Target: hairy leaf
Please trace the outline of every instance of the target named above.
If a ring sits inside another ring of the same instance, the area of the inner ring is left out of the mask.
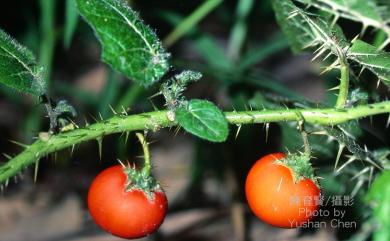
[[[109,64],[115,69],[121,72],[134,81],[145,86],[150,85],[159,80],[169,69],[168,56],[154,31],[142,22],[137,13],[130,9],[123,0],[76,0],[77,6],[81,14],[92,27],[95,31],[102,45],[102,60]]]
[[[377,48],[363,41],[359,40],[355,40],[352,45],[348,52],[347,57],[352,60],[358,63],[363,67],[370,70],[372,72],[384,83],[388,86],[390,86],[390,54],[386,52],[377,50]]]
[[[13,39],[10,36],[0,29],[0,83],[4,84],[17,90],[37,96],[41,96],[46,92],[47,86],[46,82],[43,79],[43,69],[39,67],[34,56],[29,50],[22,46]]]
[[[358,160],[366,162],[372,166],[381,169],[382,167],[382,163],[374,153],[366,148],[361,147],[356,140],[357,136],[361,134],[361,129],[357,126],[358,122],[350,122],[352,123],[337,126],[332,128],[330,127],[322,127],[330,137],[336,139],[339,144],[345,146],[352,155],[350,158],[351,162],[347,161],[343,166],[338,169],[340,172],[344,167],[348,165],[347,163],[351,163],[355,160]]]
[[[375,1],[373,0],[295,0],[306,4],[309,6],[313,6],[324,11],[331,13],[337,17],[342,17],[354,21],[362,23],[364,28],[369,27],[373,27],[378,29],[382,29],[388,36],[390,33],[390,29],[387,24],[389,20],[389,5],[380,0]]]
[[[287,0],[276,0],[272,1],[276,16],[278,22],[290,43],[292,49],[295,53],[299,52],[308,47],[318,47],[318,56],[329,50],[334,54],[338,56],[342,55],[343,49],[347,46],[345,37],[340,28],[336,25],[332,28],[330,23],[317,16],[310,16],[301,9],[294,5],[293,1]]]
[[[192,134],[204,139],[215,142],[221,142],[225,141],[228,135],[228,124],[226,119],[221,110],[212,103],[208,101],[202,100],[191,100],[186,106],[180,107],[175,111],[176,118],[179,123],[184,129]]]

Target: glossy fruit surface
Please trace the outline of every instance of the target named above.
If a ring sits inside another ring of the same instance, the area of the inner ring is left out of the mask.
[[[301,176],[288,166],[283,164],[283,160],[288,156],[282,153],[274,153],[265,156],[258,160],[252,167],[247,176],[245,190],[248,203],[251,209],[256,216],[265,222],[274,226],[285,228],[292,228],[301,226],[311,219],[316,212],[319,206],[319,202],[320,190],[317,184],[312,179]]]
[[[143,237],[157,230],[163,221],[166,214],[167,206],[167,199],[164,192],[158,186],[153,190],[146,192],[138,188],[133,188],[128,182],[128,176],[125,171],[125,168],[120,165],[117,165],[106,169],[99,174],[93,181],[88,192],[88,208],[90,213],[96,224],[106,231],[117,236],[130,239]]]

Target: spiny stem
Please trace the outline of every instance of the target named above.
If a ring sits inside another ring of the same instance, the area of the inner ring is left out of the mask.
[[[138,139],[142,146],[144,155],[144,164],[142,170],[142,171],[146,176],[150,176],[151,170],[150,152],[149,151],[148,144],[145,139],[144,135],[140,133],[136,133],[136,135]]]
[[[4,182],[11,177],[16,175],[29,165],[33,164],[41,158],[58,151],[91,140],[95,140],[100,137],[111,134],[141,130],[151,130],[156,131],[162,128],[176,126],[176,122],[170,120],[167,115],[168,111],[157,111],[132,115],[117,115],[109,119],[81,128],[53,135],[47,139],[39,139],[18,155],[4,164],[0,166],[0,183]],[[390,101],[387,101],[378,103],[358,106],[353,108],[339,109],[332,108],[326,109],[320,109],[316,108],[308,109],[289,109],[271,110],[232,112],[224,112],[225,116],[229,123],[234,124],[246,124],[291,121],[298,121],[304,119],[305,123],[309,123],[328,126],[335,125],[352,120],[383,113],[390,113]]]
[[[343,108],[345,107],[348,96],[349,80],[349,68],[348,64],[344,59],[340,59],[340,69],[341,75],[340,80],[339,91],[337,101],[335,107],[338,108]]]

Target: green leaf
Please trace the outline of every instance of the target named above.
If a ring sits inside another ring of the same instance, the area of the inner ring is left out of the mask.
[[[77,26],[79,15],[76,7],[75,0],[66,0],[65,11],[64,35],[64,44],[65,48],[69,48],[70,45],[75,31]]]
[[[386,241],[390,239],[390,214],[389,216],[390,210],[390,170],[388,170],[383,172],[380,176],[376,178],[369,192],[365,199],[373,205],[374,212],[373,212],[375,220],[377,223],[377,229],[374,233],[374,241]]]
[[[43,79],[43,69],[37,65],[36,59],[30,51],[18,43],[7,34],[0,29],[0,83],[4,84],[10,87],[26,93],[29,93],[36,96],[41,96],[47,91],[47,83]]]
[[[134,81],[145,86],[151,85],[160,79],[169,70],[168,56],[161,43],[154,31],[142,22],[137,13],[130,9],[123,0],[76,0],[77,6],[81,14],[94,30],[102,45],[102,57],[103,61],[109,64],[115,69]]]
[[[309,16],[306,12],[294,5],[292,1],[288,0],[276,0],[272,1],[277,20],[288,40],[294,53],[297,53],[306,48],[313,47],[318,47],[318,55],[324,54],[327,49],[339,57],[347,45],[347,42],[344,35],[338,25],[333,26],[327,21],[317,16]]]
[[[390,33],[390,29],[387,24],[389,19],[389,6],[379,0],[328,0],[295,0],[306,4],[309,6],[313,6],[326,12],[328,12],[334,15],[338,18],[339,17],[345,18],[353,21],[362,23],[363,28],[372,27],[377,29],[381,29],[389,35]]]
[[[175,113],[176,114],[176,118],[179,123],[184,129],[192,134],[204,139],[214,142],[221,142],[225,141],[228,135],[228,124],[226,119],[221,110],[212,103],[208,101],[195,99],[190,101],[186,106],[178,108]]]
[[[352,45],[347,54],[348,59],[350,59],[360,64],[364,68],[368,69],[372,72],[384,83],[388,86],[390,86],[390,54],[386,52],[377,50],[377,48],[363,41],[359,40],[355,40]]]

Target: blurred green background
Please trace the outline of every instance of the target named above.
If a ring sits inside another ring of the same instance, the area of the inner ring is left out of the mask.
[[[276,23],[270,0],[256,1],[252,0],[158,1],[135,1],[127,1],[157,33],[172,55],[170,63],[178,69],[190,69],[202,72],[204,76],[202,80],[191,85],[185,94],[190,98],[204,98],[212,101],[225,110],[276,108],[283,105],[292,107],[306,100],[314,104],[331,105],[335,100],[335,93],[327,90],[337,85],[337,71],[320,76],[321,66],[319,62],[311,62],[311,54],[293,56],[284,37]],[[159,240],[346,240],[359,230],[354,229],[282,230],[270,227],[255,219],[245,204],[243,186],[246,174],[252,164],[263,155],[274,152],[302,150],[302,143],[295,123],[261,125],[231,126],[231,135],[226,143],[212,144],[175,129],[149,133],[156,174],[166,188],[170,202],[169,214],[160,232],[147,239]],[[164,103],[161,97],[149,98],[159,91],[156,87],[147,90],[128,81],[100,61],[100,47],[92,31],[78,15],[72,0],[13,0],[0,8],[0,27],[37,54],[40,64],[47,68],[51,95],[56,99],[66,99],[76,108],[79,115],[74,121],[80,126],[113,116],[110,106],[117,111],[125,109],[131,114],[163,108]],[[113,135],[104,138],[101,159],[97,142],[85,143],[75,148],[72,155],[70,150],[64,150],[40,162],[37,182],[33,181],[33,168],[29,169],[6,189],[0,199],[0,241],[29,240],[115,240],[95,227],[86,211],[85,200],[88,186],[95,175],[105,167],[116,164],[117,159],[139,162],[141,149],[132,135],[126,143],[124,135]],[[48,120],[38,100],[20,94],[1,86],[0,91],[0,153],[4,153],[0,160],[4,161],[20,152],[21,148],[9,141],[32,143],[39,132],[48,130]],[[315,158],[313,162],[319,175],[325,179],[322,183],[325,195],[348,195],[355,191],[355,204],[347,209],[348,219],[357,221],[360,232],[363,219],[369,213],[361,208],[360,199],[367,189],[367,183],[359,184],[357,179],[351,181],[351,175],[360,170],[358,166],[336,176],[332,172],[338,145],[324,137],[311,137]],[[360,121],[360,128],[352,127],[361,143],[371,148],[389,147],[389,131],[385,129],[386,115]],[[360,25],[341,20],[347,36],[353,36],[360,31]],[[375,89],[375,82],[368,74],[360,84],[368,91]],[[384,97],[388,92],[379,89],[379,96]],[[372,40],[376,37],[369,34],[365,37]]]

